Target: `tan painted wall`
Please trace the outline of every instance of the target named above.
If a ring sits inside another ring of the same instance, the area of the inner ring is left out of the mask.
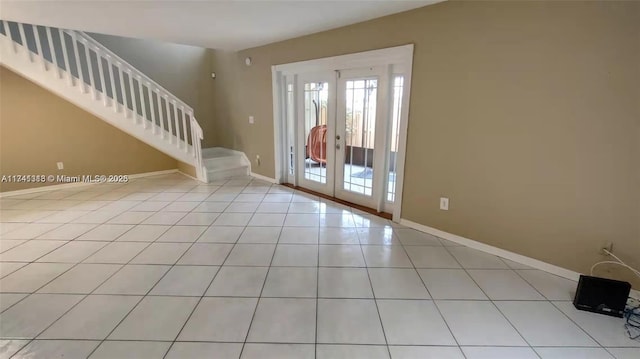
[[[196,168],[193,166],[188,164],[181,161],[177,161],[177,169],[182,173],[188,176],[195,178],[197,178]]]
[[[170,43],[152,40],[138,39],[92,33],[91,36],[175,95],[194,109],[195,116],[202,128],[204,133],[209,134],[213,133],[214,120],[213,93],[213,80],[211,76],[212,57],[213,51],[205,48]],[[215,146],[214,135],[206,135],[203,141],[203,148]]]
[[[214,53],[214,71],[224,74],[214,82],[218,145],[245,151],[251,160],[259,153],[263,165],[253,165],[253,172],[274,177],[271,71],[273,65],[412,43],[415,47],[405,184],[402,214],[407,219],[585,273],[593,263],[603,259],[596,251],[604,240],[613,240],[615,251],[635,266],[640,268],[640,2],[455,2],[451,1],[400,14],[232,54]],[[448,212],[438,210],[438,197],[449,196],[452,204]],[[614,277],[633,280],[626,272],[615,271]],[[247,68],[242,60],[250,55],[254,64]],[[247,116],[256,116],[256,125],[248,125]]]
[[[119,130],[96,117],[3,67],[0,67],[0,175],[40,174],[49,175],[88,175],[131,174],[173,169],[177,168],[177,161]],[[43,184],[0,183],[0,191],[9,191],[35,187]],[[64,170],[58,171],[56,165],[61,160],[64,164]]]

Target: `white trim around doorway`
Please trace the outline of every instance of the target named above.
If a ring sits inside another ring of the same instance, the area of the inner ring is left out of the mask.
[[[402,106],[401,120],[397,158],[395,200],[392,218],[394,222],[399,222],[401,217],[402,195],[404,177],[406,144],[410,93],[411,87],[412,67],[414,44],[400,46],[336,56],[272,66],[272,80],[274,133],[275,183],[283,183],[287,181],[287,168],[285,158],[287,152],[285,146],[286,138],[284,122],[286,118],[285,113],[284,98],[286,94],[286,85],[283,80],[284,76],[310,72],[333,70],[342,70],[375,66],[385,66],[390,64],[399,65],[404,69],[405,81],[404,91],[406,92]]]

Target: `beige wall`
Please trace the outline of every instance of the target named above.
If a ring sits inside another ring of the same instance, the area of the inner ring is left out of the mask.
[[[593,263],[604,258],[596,254],[603,241],[614,241],[614,251],[638,268],[640,263],[640,2],[450,2],[232,54],[214,52],[214,71],[223,74],[214,84],[217,144],[244,151],[253,160],[259,153],[263,165],[253,167],[253,172],[274,177],[271,65],[413,43],[415,47],[406,172],[402,212],[403,218],[585,273]],[[448,212],[438,210],[438,197],[448,196],[452,204]],[[616,271],[614,277],[633,280],[627,272]],[[243,59],[249,55],[254,60],[251,67],[244,66]],[[256,116],[256,125],[248,125],[247,116]]]
[[[37,175],[89,175],[132,174],[164,170],[177,168],[177,161],[119,130],[96,117],[3,67],[0,67],[0,175],[32,174]],[[0,191],[10,191],[40,186],[31,184],[0,183]],[[60,161],[64,163],[64,170],[58,171],[56,165]]]
[[[213,80],[211,76],[212,56],[214,51],[204,48],[157,41],[130,38],[92,33],[91,36],[175,95],[194,109],[195,116],[206,134],[214,133],[213,135],[206,135],[203,141],[203,147],[212,147],[215,143],[214,120],[213,93]]]

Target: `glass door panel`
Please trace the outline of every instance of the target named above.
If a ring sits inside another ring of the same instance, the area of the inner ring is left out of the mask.
[[[298,165],[301,170],[298,174],[300,185],[328,195],[333,195],[334,152],[335,120],[335,74],[331,73],[302,75],[299,82],[300,95],[299,100],[301,104],[298,118],[299,136],[298,140],[299,146],[298,151],[300,151]]]
[[[354,192],[370,197],[372,193],[373,181],[373,162],[375,146],[375,134],[377,87],[378,79],[362,79],[360,80],[347,80],[345,84],[345,95],[346,99],[345,106],[345,135],[344,168],[341,186],[343,190]]]
[[[404,82],[404,76],[400,75],[393,76],[392,92],[391,117],[391,130],[389,134],[388,145],[389,152],[388,165],[386,201],[391,203],[395,202],[396,191],[397,157],[399,146],[400,124],[401,120]]]
[[[318,82],[316,83],[305,83],[303,88],[304,104],[304,123],[305,145],[305,156],[304,179],[327,184],[326,170],[327,166],[326,135],[327,128],[326,123],[326,119],[328,100],[328,82]]]

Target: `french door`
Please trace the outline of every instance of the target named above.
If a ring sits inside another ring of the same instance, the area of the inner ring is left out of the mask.
[[[297,164],[297,185],[331,196],[381,211],[384,207],[389,181],[389,155],[391,120],[392,95],[390,97],[390,74],[389,67],[382,66],[358,69],[299,74],[297,78],[295,99],[297,111],[295,118],[297,130],[296,142]]]
[[[403,185],[413,53],[413,44],[277,65],[272,66],[273,107],[274,115],[275,179],[276,183],[289,183],[381,211],[393,214],[393,221],[400,221]]]
[[[387,117],[388,87],[388,80],[383,67],[379,67],[337,72],[339,76],[337,88],[336,143],[336,170],[334,190],[336,197],[371,208],[380,208],[383,198],[384,184],[385,150],[386,144],[385,137]]]
[[[335,121],[336,111],[335,107],[336,97],[336,76],[334,71],[320,72],[303,74],[298,76],[296,107],[297,111],[297,141],[296,150],[298,162],[297,180],[298,185],[334,197],[334,189],[336,133]]]

